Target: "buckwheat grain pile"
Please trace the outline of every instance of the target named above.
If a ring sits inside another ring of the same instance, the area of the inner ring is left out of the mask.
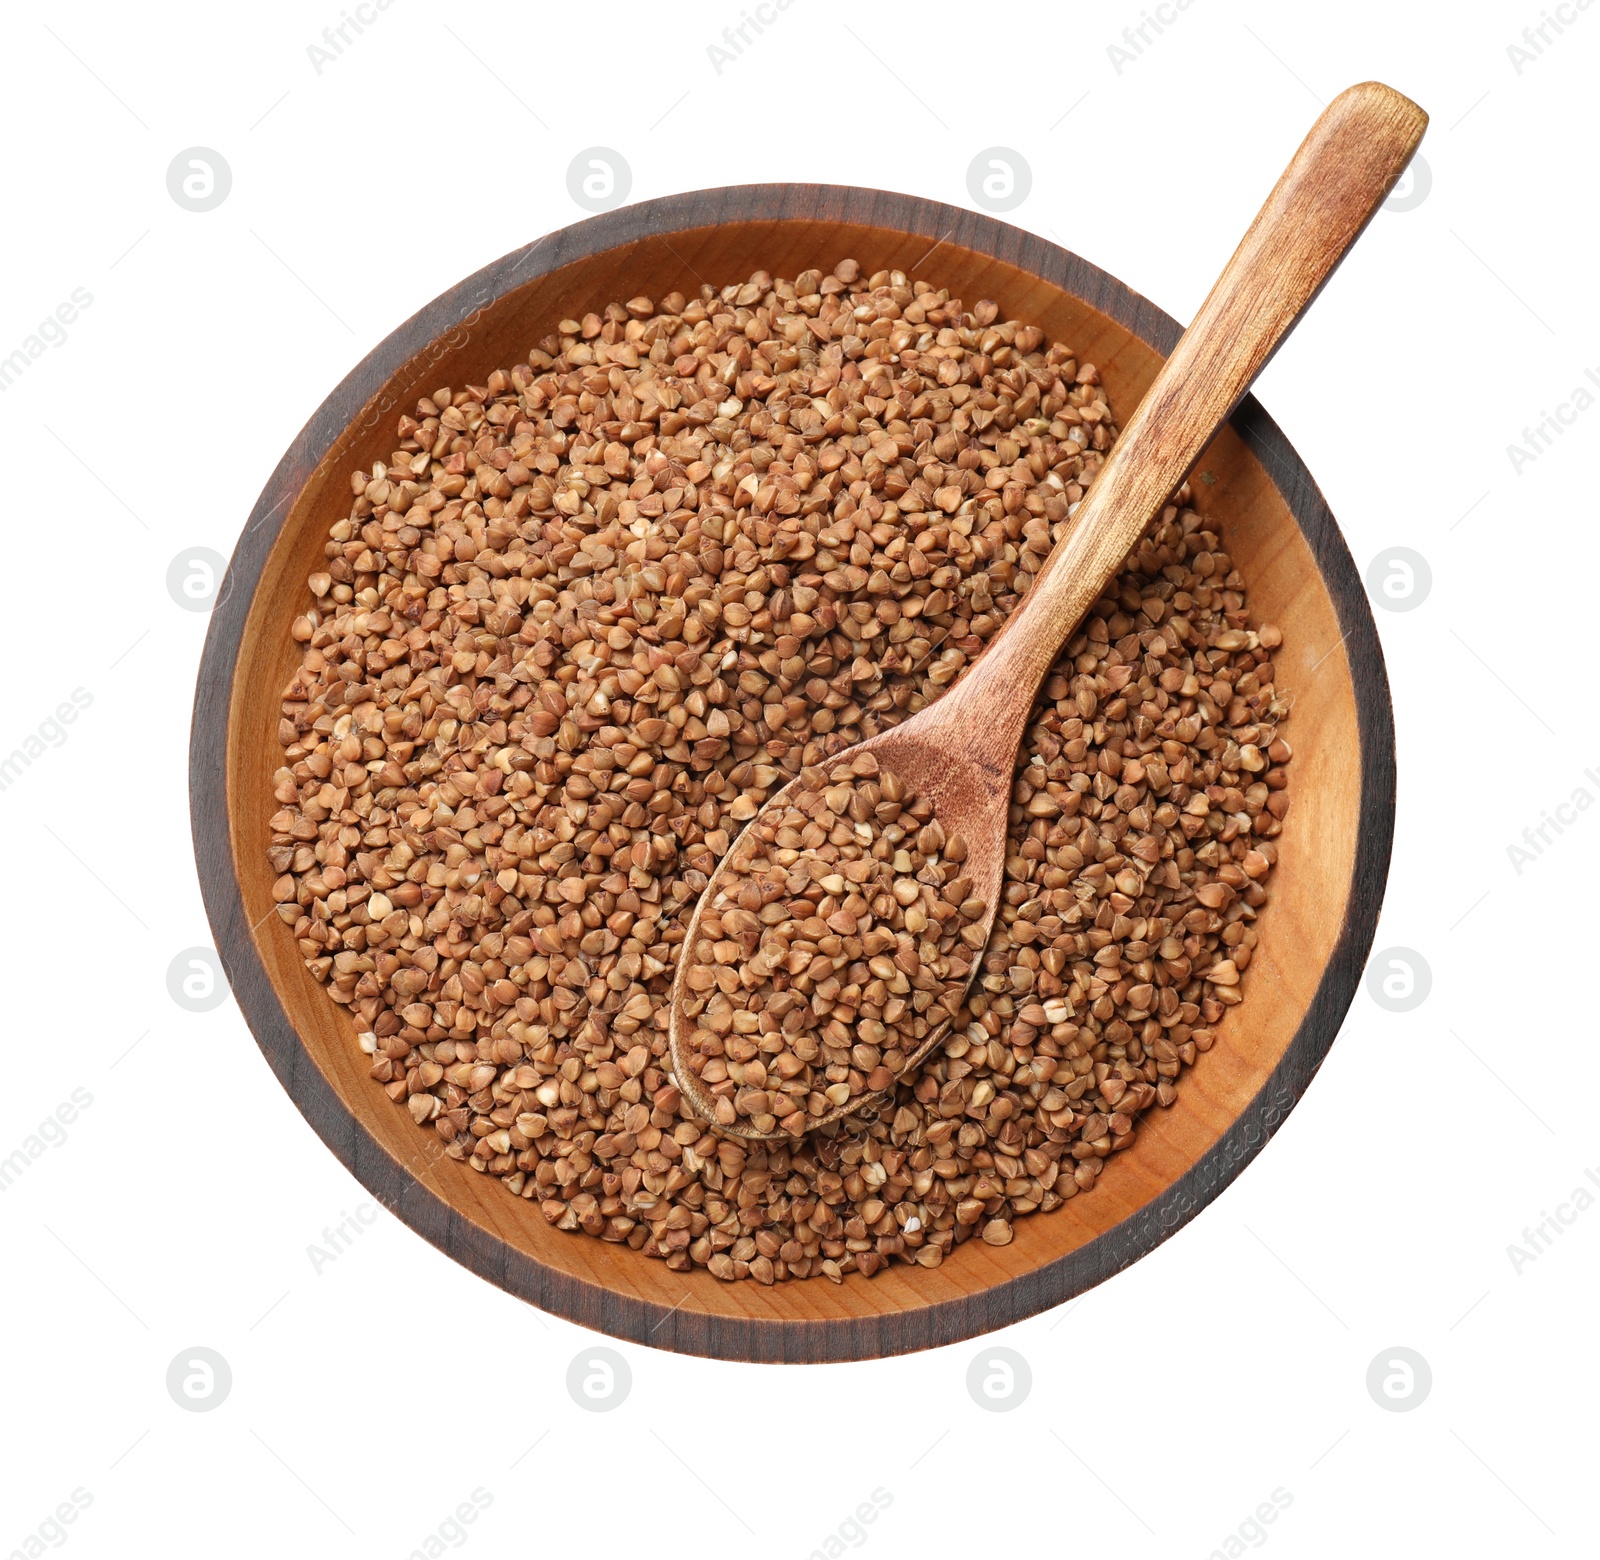
[[[971,881],[960,873],[967,849],[958,835],[948,841],[930,806],[867,752],[845,762],[803,770],[793,796],[754,820],[739,839],[690,947],[684,1013],[696,1026],[687,1043],[688,1064],[714,1101],[717,1123],[797,1136],[834,1111],[887,1088],[957,1015],[974,959],[983,946],[983,901],[969,897]]]
[[[1008,1243],[1014,1219],[1091,1189],[1108,1156],[1133,1140],[1140,1111],[1173,1102],[1177,1080],[1239,999],[1289,797],[1270,625],[1252,626],[1244,587],[1212,523],[1180,491],[1061,657],[1043,690],[1019,757],[1003,905],[957,1028],[883,1113],[780,1146],[746,1145],[703,1125],[668,1075],[667,1002],[688,919],[713,867],[775,788],[922,707],[953,681],[1014,609],[1115,437],[1095,368],[1039,331],[896,272],[866,277],[848,260],[833,269],[618,304],[570,322],[485,384],[438,389],[400,419],[391,458],[352,475],[352,512],[334,524],[295,634],[304,658],[284,692],[270,853],[280,916],[372,1058],[372,1078],[417,1121],[420,1144],[498,1177],[552,1222],[731,1280],[869,1274],[896,1260],[934,1267],[964,1238]],[[881,979],[867,957],[838,973],[842,988]]]

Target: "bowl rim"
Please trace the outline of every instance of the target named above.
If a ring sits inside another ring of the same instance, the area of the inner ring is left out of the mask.
[[[1063,247],[992,217],[918,197],[859,187],[764,183],[679,193],[626,206],[553,231],[481,268],[419,310],[370,350],[316,409],[273,470],[238,539],[213,608],[196,682],[189,764],[192,832],[202,896],[231,991],[260,1049],[287,1093],[326,1145],[376,1199],[439,1249],[481,1277],[545,1311],[627,1341],[693,1354],[758,1362],[838,1361],[885,1356],[954,1343],[1036,1315],[1104,1281],[1155,1249],[1219,1195],[1264,1146],[1302,1096],[1337,1035],[1371,949],[1391,856],[1396,775],[1392,703],[1376,626],[1358,571],[1326,500],[1284,434],[1251,395],[1242,401],[1230,421],[1296,520],[1337,614],[1354,691],[1360,772],[1355,851],[1344,919],[1312,1000],[1278,1064],[1249,1103],[1192,1168],[1123,1221],[1077,1249],[990,1288],[903,1313],[822,1320],[761,1319],[676,1311],[568,1274],[486,1232],[409,1174],[347,1108],[304,1045],[258,957],[235,872],[225,781],[234,674],[253,597],[290,506],[314,471],[392,376],[433,343],[472,325],[504,294],[571,263],[657,235],[732,223],[810,221],[867,225],[959,246],[1016,267],[1078,298],[1167,356],[1182,333],[1177,321],[1112,276]]]

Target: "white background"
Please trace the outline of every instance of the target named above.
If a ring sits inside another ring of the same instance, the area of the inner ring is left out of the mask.
[[[4,1263],[0,1555],[20,1546],[77,1487],[93,1501],[58,1538],[76,1555],[408,1556],[477,1488],[493,1501],[463,1536],[471,1553],[810,1554],[878,1487],[893,1498],[863,1540],[877,1556],[964,1552],[1004,1537],[1008,1552],[1210,1555],[1278,1488],[1293,1501],[1251,1538],[1278,1555],[1580,1553],[1589,1527],[1600,1207],[1516,1272],[1506,1250],[1600,1165],[1593,1111],[1593,893],[1600,815],[1581,819],[1518,875],[1506,847],[1600,767],[1592,701],[1595,409],[1517,474],[1506,447],[1600,366],[1596,319],[1592,84],[1600,54],[1600,8],[1580,12],[1520,74],[1507,55],[1538,4],[1280,6],[1196,0],[1119,74],[1107,56],[1138,5],[868,8],[799,0],[719,76],[706,54],[740,3],[442,11],[397,0],[319,75],[306,52],[341,10],[327,4],[82,6],[8,20],[2,357],[79,286],[94,303],[0,398],[7,445],[4,753],[79,687],[93,704],[0,798],[8,860],[0,1158],[81,1087],[94,1103],[0,1195]],[[278,456],[329,389],[404,317],[481,264],[584,215],[566,191],[573,155],[600,142],[632,165],[632,198],[765,179],[857,183],[968,204],[967,165],[995,144],[1028,160],[1033,192],[1007,219],[1064,243],[1187,320],[1318,109],[1342,86],[1376,76],[1430,109],[1428,198],[1380,215],[1258,389],[1326,492],[1360,568],[1396,544],[1429,561],[1432,593],[1412,612],[1376,611],[1394,690],[1401,776],[1395,858],[1376,946],[1418,950],[1434,975],[1426,1002],[1395,1015],[1361,992],[1311,1092],[1242,1178],[1165,1247],[1081,1300],[996,1336],[1031,1364],[1032,1395],[1010,1414],[981,1412],[964,1383],[983,1341],[880,1363],[789,1369],[722,1364],[623,1344],[633,1391],[612,1413],[581,1413],[564,1388],[568,1363],[597,1337],[536,1312],[458,1267],[386,1214],[318,1273],[306,1248],[366,1199],[276,1084],[232,1003],[195,1015],[169,999],[165,973],[178,951],[211,942],[194,876],[185,787],[191,695],[207,619],[168,596],[168,563],[198,545],[226,556]],[[224,1356],[234,1385],[214,1412],[182,1412],[164,1386],[169,1360],[198,1345]],[[1397,1345],[1427,1359],[1433,1390],[1413,1413],[1384,1412],[1366,1390],[1368,1362]],[[168,196],[167,165],[192,145],[218,150],[233,170],[227,201],[199,215]]]

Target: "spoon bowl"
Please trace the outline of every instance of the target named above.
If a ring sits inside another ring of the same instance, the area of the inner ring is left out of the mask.
[[[908,721],[844,750],[828,763],[835,764],[866,752],[905,782],[909,790],[928,800],[946,832],[960,832],[969,844],[962,874],[972,879],[972,896],[983,899],[986,909],[977,923],[986,939],[994,919],[1005,861],[1007,816],[1010,791],[1009,774],[983,745],[952,749],[952,717],[960,717],[948,694]],[[687,1061],[695,1023],[685,1010],[684,976],[690,961],[683,955],[671,1005],[669,1034],[676,1084],[703,1118],[716,1120],[714,1098]],[[717,866],[696,905],[682,946],[686,951],[697,946],[702,920],[726,883],[739,847],[736,841]],[[808,1132],[828,1128],[859,1112],[882,1095],[864,1094],[807,1122]],[[950,1032],[949,1021],[936,1026],[907,1058],[900,1076],[914,1072]],[[718,1122],[720,1132],[750,1140],[784,1138],[782,1131],[762,1131],[744,1121]],[[766,801],[762,813],[786,808],[801,783],[797,777]],[[976,976],[980,963],[974,958],[967,984]]]

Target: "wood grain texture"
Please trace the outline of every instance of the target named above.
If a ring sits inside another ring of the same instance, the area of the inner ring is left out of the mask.
[[[1428,116],[1416,105],[1380,82],[1345,89],[1319,116],[1178,343],[1131,414],[1066,533],[1048,555],[1026,598],[972,667],[946,694],[905,722],[833,756],[831,766],[868,752],[930,804],[943,830],[964,839],[969,893],[987,906],[976,925],[987,939],[997,911],[1008,847],[1008,820],[1017,752],[1042,682],[1066,643],[1174,492],[1385,199],[1422,137]],[[683,958],[673,987],[670,1032],[672,1067],[684,1095],[703,1118],[715,1125],[715,1101],[693,1069],[692,961]],[[735,856],[726,854],[696,905],[683,947],[698,947],[700,920],[725,887]],[[885,1096],[868,1094],[808,1120],[810,1131],[837,1123]],[[949,1032],[939,1024],[909,1056],[899,1076],[913,1075]],[[739,1119],[721,1130],[748,1139],[782,1142],[786,1134]],[[767,820],[787,812],[800,783],[793,780],[762,806]]]
[[[1079,257],[1004,223],[936,203],[862,189],[776,184],[668,196],[582,222],[496,261],[429,304],[373,350],[318,408],[273,473],[244,528],[213,611],[196,691],[190,771],[194,848],[207,910],[235,997],[273,1071],[317,1133],[376,1198],[462,1265],[541,1308],[627,1340],[728,1359],[799,1362],[882,1356],[954,1342],[1032,1315],[1102,1281],[1164,1241],[1225,1187],[1286,1117],[1331,1045],[1369,951],[1389,861],[1394,793],[1393,731],[1386,674],[1362,584],[1326,504],[1281,432],[1249,397],[1201,461],[1196,506],[1217,516],[1258,615],[1284,627],[1278,681],[1295,695],[1293,799],[1271,902],[1241,1004],[1183,1085],[1178,1105],[1147,1119],[1134,1146],[1114,1158],[1092,1194],[1019,1222],[1010,1247],[965,1243],[939,1269],[894,1268],[868,1281],[722,1285],[703,1271],[681,1276],[626,1249],[550,1229],[534,1206],[447,1157],[369,1080],[347,1016],[312,978],[272,905],[265,852],[279,692],[299,658],[288,631],[329,526],[348,509],[348,471],[388,455],[398,414],[439,383],[481,382],[492,368],[518,360],[556,321],[616,299],[747,278],[757,267],[788,275],[851,255],[867,270],[899,267],[1036,324],[1099,367],[1114,409],[1135,406],[1181,333],[1172,319]]]

